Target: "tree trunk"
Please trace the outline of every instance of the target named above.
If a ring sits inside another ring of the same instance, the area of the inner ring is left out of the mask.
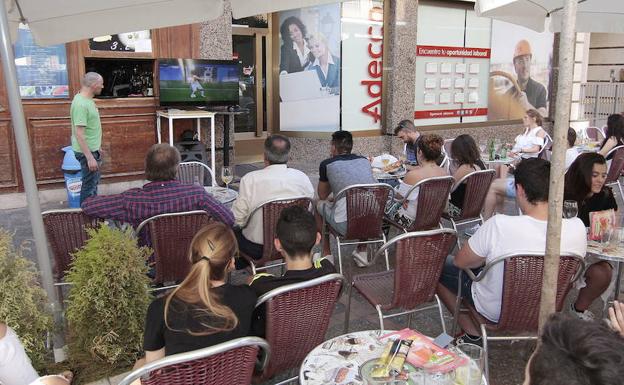
[[[546,249],[539,319],[539,325],[540,333],[549,315],[555,312],[555,305],[559,265],[561,233],[564,178],[564,162],[567,145],[567,131],[569,127],[570,109],[572,88],[576,14],[577,10],[577,0],[564,0],[564,6],[559,51],[559,69],[556,99],[555,121],[553,137],[553,148],[549,192],[549,209],[547,231]]]

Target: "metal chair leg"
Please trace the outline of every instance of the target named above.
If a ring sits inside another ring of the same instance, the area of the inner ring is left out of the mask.
[[[411,328],[412,315],[415,313],[409,313],[408,315],[407,328]]]
[[[484,324],[481,324],[481,331],[483,343],[484,357],[484,370],[487,383],[490,384],[489,373],[489,352],[488,348],[487,331]]]
[[[383,332],[385,331],[384,324],[384,320],[380,305],[376,305],[376,310],[377,310],[380,323],[380,328],[381,332]]]
[[[462,286],[461,271],[458,277],[458,292],[456,298],[456,302],[455,307],[453,313],[453,320],[452,335],[454,338],[457,332],[459,313],[460,315],[461,299],[461,290]],[[437,296],[436,294],[436,298],[439,299]]]
[[[348,292],[348,296],[345,315],[344,331],[345,335],[348,332],[350,319],[350,311],[351,301],[353,286],[353,281],[350,286],[347,288]]]
[[[386,266],[387,271],[389,271],[390,270],[389,265],[389,260],[388,249],[385,249],[384,251]],[[387,241],[386,238],[385,234],[382,234],[383,238],[383,242],[382,246],[386,244]]]
[[[434,296],[436,300],[441,323],[442,329],[444,333],[448,333],[447,332],[444,319],[443,311],[441,302],[437,294],[434,295]]]
[[[339,269],[340,274],[343,274],[342,261],[341,248],[340,237],[338,236],[336,237],[338,253]]]

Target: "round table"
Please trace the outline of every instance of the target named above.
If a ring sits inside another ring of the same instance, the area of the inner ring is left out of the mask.
[[[604,250],[604,248],[600,242],[592,241],[588,241],[587,250],[587,254],[590,254],[601,260],[613,262],[616,264],[616,268],[615,281],[614,285],[609,286],[614,286],[613,295],[614,300],[618,298],[620,291],[620,286],[622,271],[622,265],[624,262],[624,247],[620,244],[617,248],[607,251]],[[605,301],[605,308],[607,307],[609,301]],[[608,298],[612,295],[609,294],[607,298]]]
[[[359,375],[360,366],[370,360],[380,358],[387,341],[379,341],[379,337],[393,331],[369,330],[349,333],[332,338],[313,349],[304,360],[300,368],[299,381],[300,385],[318,385],[327,384],[350,385],[364,385],[365,381]],[[412,379],[405,382],[398,381],[396,384],[414,385]],[[488,385],[484,377],[482,385]]]
[[[205,186],[205,190],[211,195],[215,197],[218,201],[229,207],[231,207],[234,201],[238,196],[238,192],[234,190],[228,188],[217,186]]]
[[[489,154],[481,154],[481,158],[485,165],[486,164],[488,167],[492,164],[510,164],[515,162],[521,158],[519,156],[513,157],[507,157],[499,159],[489,160]]]

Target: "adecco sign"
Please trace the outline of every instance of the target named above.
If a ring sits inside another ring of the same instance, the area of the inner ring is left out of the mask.
[[[342,72],[342,129],[352,131],[375,130],[380,129],[382,92],[383,21],[383,7],[380,1],[366,2],[355,1],[343,3],[342,34],[342,55],[343,59]]]

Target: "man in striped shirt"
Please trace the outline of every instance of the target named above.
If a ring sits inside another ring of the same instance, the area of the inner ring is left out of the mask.
[[[199,185],[183,184],[176,179],[177,168],[180,162],[180,155],[177,149],[167,144],[155,144],[148,151],[146,156],[145,169],[146,179],[150,181],[141,188],[133,188],[119,194],[89,197],[82,204],[82,209],[89,216],[128,223],[135,227],[144,220],[159,214],[189,211],[194,210],[204,210],[216,220],[232,226],[234,222],[232,211],[207,193],[203,187]]]

